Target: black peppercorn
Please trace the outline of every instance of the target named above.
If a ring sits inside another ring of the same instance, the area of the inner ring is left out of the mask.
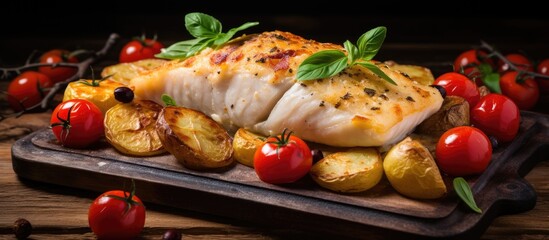
[[[174,229],[170,229],[165,232],[162,237],[162,240],[180,240],[182,239],[182,235],[179,231]]]
[[[31,234],[32,230],[32,226],[28,220],[21,218],[17,220],[14,223],[13,227],[14,233],[17,239],[26,239]]]

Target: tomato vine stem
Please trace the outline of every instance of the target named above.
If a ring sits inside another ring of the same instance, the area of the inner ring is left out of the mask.
[[[288,145],[288,144],[290,141],[290,137],[293,132],[294,131],[291,131],[287,133],[288,129],[286,128],[284,128],[281,134],[282,135],[276,136],[273,137],[277,140],[275,141],[268,141],[267,143],[273,144],[277,146],[276,151],[278,159],[280,159],[280,156],[279,149],[284,146]]]
[[[50,129],[51,128],[59,126],[62,126],[61,137],[60,136],[61,142],[61,143],[64,147],[64,144],[69,135],[71,126],[70,121],[70,117],[72,110],[74,107],[74,105],[68,109],[68,110],[66,119],[64,119],[59,116],[59,112],[57,112],[56,117],[60,122],[57,122],[50,125]],[[66,129],[66,133],[65,131]]]
[[[0,74],[0,79],[7,79],[11,72],[18,74],[25,70],[38,68],[42,66],[61,67],[68,67],[77,68],[78,70],[74,75],[64,81],[55,83],[48,93],[44,97],[41,102],[29,107],[25,108],[21,111],[6,115],[0,114],[0,121],[10,117],[18,117],[32,110],[45,110],[51,107],[52,101],[55,95],[66,87],[69,83],[82,78],[89,67],[99,59],[105,56],[112,47],[113,47],[120,37],[117,33],[112,33],[107,40],[102,48],[98,51],[94,52],[90,52],[91,54],[89,57],[78,63],[69,63],[65,62],[51,63],[30,63],[30,57],[27,61],[25,65],[17,67],[5,68],[0,68],[1,76]]]
[[[126,205],[125,209],[124,214],[127,214],[128,213],[132,206],[137,205],[139,206],[142,205],[142,204],[132,199],[135,195],[135,192],[136,188],[134,179],[131,179],[131,188],[128,196],[128,191],[123,191],[124,197],[122,197],[114,195],[106,195],[105,197],[113,198],[125,202]]]
[[[480,48],[485,49],[491,53],[489,54],[491,54],[499,59],[508,65],[510,69],[519,72],[519,76],[523,76],[528,75],[528,76],[537,77],[545,79],[549,79],[549,76],[530,71],[523,70],[518,68],[514,63],[510,61],[500,52],[491,45],[484,41],[481,41],[481,43]]]

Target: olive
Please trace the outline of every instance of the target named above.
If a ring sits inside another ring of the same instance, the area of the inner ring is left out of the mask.
[[[313,163],[315,163],[319,161],[324,158],[324,156],[321,150],[317,149],[313,149],[312,151],[311,149],[311,153],[313,158]]]
[[[431,87],[433,87],[437,89],[440,93],[443,99],[444,98],[445,98],[447,94],[447,93],[444,87],[443,87],[439,85],[431,85]]]
[[[124,103],[128,103],[132,101],[134,97],[134,93],[133,93],[132,89],[131,89],[127,87],[117,87],[114,91],[114,96],[117,101]]]
[[[170,229],[165,232],[162,237],[162,240],[180,240],[182,239],[182,235],[179,231],[174,229]]]

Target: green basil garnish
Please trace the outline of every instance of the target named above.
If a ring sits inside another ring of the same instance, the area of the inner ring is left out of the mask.
[[[313,54],[303,61],[298,68],[297,73],[297,80],[304,81],[331,77],[341,72],[346,68],[357,64],[367,68],[385,80],[392,84],[396,85],[396,83],[376,66],[368,61],[373,59],[378,52],[386,36],[386,27],[381,26],[370,30],[362,35],[358,40],[356,45],[354,45],[348,40],[344,42],[344,47],[347,52],[347,55],[341,51],[337,50],[325,50]]]
[[[222,23],[215,18],[209,15],[202,13],[190,13],[185,16],[185,26],[188,31],[195,39],[191,39],[175,43],[168,47],[169,48],[162,49],[161,53],[155,55],[155,57],[167,59],[184,59],[194,55],[209,47],[217,47],[222,45],[232,39],[233,36],[238,32],[259,24],[258,22],[248,22],[236,28],[232,28],[226,33],[222,33]]]
[[[458,178],[454,178],[453,182],[454,188],[458,196],[474,211],[478,213],[482,213],[482,211],[477,205],[474,199],[471,189],[469,185],[465,179],[461,177],[456,177]]]

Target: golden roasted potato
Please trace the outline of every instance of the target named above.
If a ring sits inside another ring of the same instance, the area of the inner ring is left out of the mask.
[[[411,79],[420,83],[424,85],[432,85],[435,80],[435,79],[430,69],[422,66],[414,65],[399,64],[393,61],[386,61],[385,63],[390,67],[403,73],[410,77]]]
[[[163,106],[153,101],[147,100],[139,100],[135,99],[129,103],[120,103],[109,109],[106,114],[104,121],[106,140],[119,151],[125,154],[137,156],[149,156],[156,155],[166,152],[162,144],[156,131],[156,121]]]
[[[109,79],[128,85],[131,79],[146,71],[153,69],[167,62],[167,60],[160,59],[156,59],[147,59],[139,60],[134,62],[126,63],[120,63],[113,65],[105,67],[101,73],[102,78],[110,77]]]
[[[383,160],[383,167],[385,174],[391,185],[396,191],[405,196],[416,199],[436,199],[445,196],[447,192],[447,188],[437,165],[433,157],[427,148],[417,141],[408,137],[403,140],[391,148]]]
[[[254,156],[256,149],[260,147],[263,143],[266,137],[256,134],[247,130],[243,128],[239,128],[235,134],[233,140],[234,156],[235,160],[249,167],[253,167],[254,161]]]
[[[119,103],[114,97],[114,91],[117,87],[126,86],[121,83],[106,79],[101,81],[102,80],[94,80],[97,86],[93,86],[93,80],[83,80],[85,79],[69,83],[64,91],[63,100],[64,101],[71,99],[85,99],[90,101],[96,105],[102,112],[104,116],[108,109]]]
[[[161,111],[156,124],[156,129],[162,143],[166,150],[175,156],[178,161],[184,166],[190,169],[199,170],[211,170],[226,167],[234,163],[233,156],[233,150],[231,138],[227,131],[210,117],[201,112],[191,109],[175,106],[168,106]]]
[[[438,138],[445,132],[450,129],[459,126],[466,126],[470,125],[470,108],[468,102],[464,98],[457,96],[446,96],[442,105],[440,109],[435,113],[417,126],[414,132],[420,134],[430,135]]]
[[[334,191],[348,193],[365,191],[377,185],[383,176],[383,169],[381,156],[376,148],[353,148],[343,152],[338,152],[328,155],[313,165],[310,171],[310,175],[314,181],[323,187]]]

